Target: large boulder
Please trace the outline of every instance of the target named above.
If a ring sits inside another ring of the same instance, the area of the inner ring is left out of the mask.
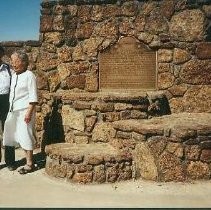
[[[186,10],[174,15],[171,20],[170,25],[170,33],[172,37],[176,40],[183,41],[198,41],[203,39],[204,31],[204,26],[205,18],[204,14],[201,10],[197,9],[193,9],[195,10]]]

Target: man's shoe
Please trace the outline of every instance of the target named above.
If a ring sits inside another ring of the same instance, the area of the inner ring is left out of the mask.
[[[8,165],[7,167],[9,171],[13,171],[16,170],[16,166],[14,165]]]

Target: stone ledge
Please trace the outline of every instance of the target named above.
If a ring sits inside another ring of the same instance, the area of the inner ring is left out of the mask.
[[[149,134],[158,132],[162,134],[162,132],[172,130],[170,131],[175,132],[178,130],[198,130],[198,132],[205,132],[210,129],[211,131],[211,114],[209,113],[181,113],[179,114],[173,114],[160,117],[158,117],[146,120],[124,120],[113,122],[113,127],[118,130],[127,131],[129,132],[134,131],[138,133],[145,134]]]
[[[24,45],[34,47],[39,47],[41,46],[41,42],[38,40],[29,40],[25,41],[6,41],[0,42],[1,45],[5,47],[23,47]]]
[[[46,171],[48,175],[59,178],[64,178],[72,182],[76,182],[85,184],[88,183],[98,183],[113,182],[131,179],[132,177],[132,154],[118,151],[111,146],[107,144],[80,144],[74,145],[66,143],[62,143],[60,144],[56,144],[50,145],[46,147],[47,160],[46,165]]]
[[[80,100],[84,101],[101,100],[107,102],[132,102],[130,103],[137,102],[144,102],[147,98],[151,100],[161,99],[165,97],[165,91],[139,91],[135,90],[127,91],[121,92],[123,91],[114,91],[98,92],[92,93],[94,92],[78,92],[61,90],[54,93],[44,93],[43,92],[42,97],[47,98],[54,97],[62,99],[63,101]]]

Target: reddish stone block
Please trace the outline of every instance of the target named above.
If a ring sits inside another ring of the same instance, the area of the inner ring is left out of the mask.
[[[53,16],[46,15],[42,15],[44,16],[41,16],[40,21],[40,32],[49,32],[53,30]]]
[[[211,59],[211,43],[209,42],[205,42],[198,44],[196,51],[196,56],[200,59]]]
[[[91,172],[87,172],[83,173],[78,173],[74,174],[73,178],[72,179],[74,182],[86,184],[89,183],[91,183],[93,178],[93,173]]]
[[[211,150],[210,149],[208,150],[202,150],[202,151],[201,155],[200,160],[203,161],[210,163],[211,161]]]

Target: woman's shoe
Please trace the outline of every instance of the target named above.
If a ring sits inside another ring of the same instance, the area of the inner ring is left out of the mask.
[[[16,170],[17,167],[14,165],[8,165],[7,167],[9,171],[13,171]]]
[[[19,174],[23,175],[29,173],[33,172],[35,167],[33,166],[35,165],[25,165],[25,166],[21,168],[18,170]]]

